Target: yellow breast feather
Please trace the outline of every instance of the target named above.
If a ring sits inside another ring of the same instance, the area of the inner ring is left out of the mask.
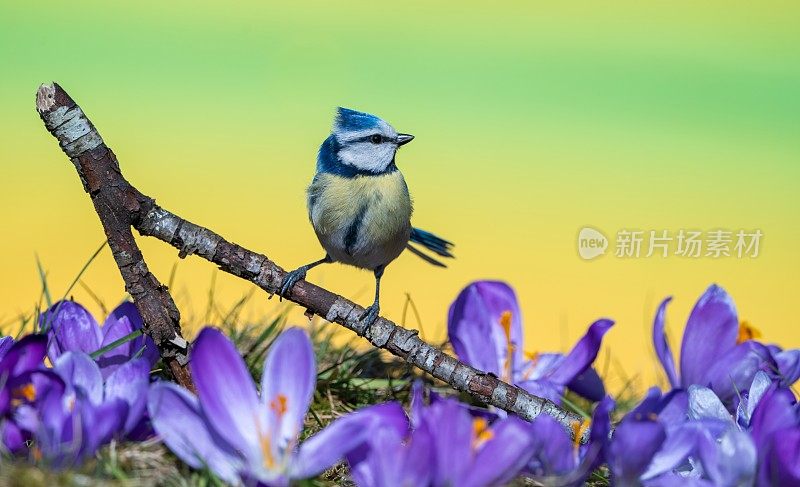
[[[371,233],[397,229],[408,225],[412,211],[412,205],[406,184],[400,171],[395,171],[384,175],[372,176],[360,176],[349,178],[327,173],[318,174],[308,191],[309,195],[309,211],[312,222],[318,233],[330,235],[349,225],[361,211],[366,211],[365,230]]]

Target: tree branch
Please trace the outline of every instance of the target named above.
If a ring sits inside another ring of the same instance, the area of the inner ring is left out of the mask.
[[[160,354],[178,383],[190,389],[194,389],[186,364],[188,360],[187,342],[180,334],[180,314],[168,291],[149,270],[130,228],[135,225],[153,204],[152,200],[141,194],[122,177],[116,157],[103,141],[99,134],[77,105],[56,83],[49,85],[42,85],[37,92],[37,109],[48,130],[59,142],[62,149],[75,166],[85,191],[89,194],[102,225],[115,261],[129,293],[143,318],[145,333],[152,337],[159,349]]]
[[[37,97],[37,108],[47,128],[58,140],[63,150],[76,166],[86,191],[90,194],[125,283],[145,321],[145,330],[158,344],[163,356],[185,364],[186,356],[185,342],[180,335],[179,314],[167,290],[149,271],[131,233],[130,226],[144,235],[152,236],[175,247],[182,258],[194,254],[218,265],[221,270],[252,282],[270,294],[277,293],[285,271],[265,256],[230,242],[208,229],[190,222],[162,208],[127,182],[121,174],[116,158],[78,106],[58,84],[41,85]],[[372,343],[478,400],[531,420],[542,414],[548,414],[560,422],[572,434],[572,426],[580,417],[562,409],[553,403],[470,367],[420,339],[416,331],[405,329],[382,317],[366,328],[359,320],[363,307],[306,281],[299,281],[286,298],[306,308],[308,312],[344,326]]]

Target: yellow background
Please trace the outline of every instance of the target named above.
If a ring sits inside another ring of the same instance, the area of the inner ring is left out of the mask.
[[[427,339],[443,341],[447,307],[465,283],[482,278],[506,279],[517,289],[524,311],[527,349],[566,351],[592,320],[606,315],[617,320],[600,362],[617,390],[627,376],[653,380],[658,372],[649,336],[655,305],[665,295],[677,296],[668,318],[674,349],[691,305],[711,281],[725,286],[734,296],[742,316],[761,329],[766,341],[794,347],[800,343],[797,179],[800,174],[800,8],[796,2],[560,2],[391,2],[233,3],[140,1],[129,7],[116,2],[3,2],[0,6],[0,207],[2,211],[0,319],[8,332],[17,315],[30,313],[40,293],[34,253],[43,261],[57,298],[103,239],[101,227],[73,169],[33,110],[38,83],[58,80],[81,105],[118,156],[128,179],[169,209],[292,268],[323,255],[305,216],[304,190],[313,174],[316,150],[328,132],[336,105],[373,112],[418,138],[397,156],[416,201],[415,224],[455,241],[458,259],[446,270],[432,268],[410,254],[390,266],[383,281],[383,312],[398,321],[408,292],[420,310]],[[760,229],[765,235],[757,259],[617,258],[610,254],[588,263],[577,257],[576,235],[584,224],[599,228],[612,238],[619,229]],[[202,325],[213,271],[209,264],[192,257],[178,264],[174,289],[188,326]],[[371,299],[373,277],[357,270],[329,266],[311,272],[310,279],[365,303]],[[122,284],[107,249],[84,276],[84,282],[110,306],[123,297]],[[159,242],[140,239],[155,275],[167,282],[177,253]],[[232,276],[218,275],[214,295],[223,313],[250,289]],[[256,293],[245,314],[254,319],[279,306]],[[98,310],[82,286],[73,296]]]

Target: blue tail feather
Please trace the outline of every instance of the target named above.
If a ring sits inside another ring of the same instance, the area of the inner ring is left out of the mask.
[[[454,244],[431,233],[417,228],[413,228],[410,238],[410,242],[418,244],[422,246],[426,249],[436,254],[445,257],[452,258],[455,256],[450,252]],[[409,245],[409,249],[414,253],[429,262],[435,265],[444,266],[442,263],[421,253],[422,252]]]

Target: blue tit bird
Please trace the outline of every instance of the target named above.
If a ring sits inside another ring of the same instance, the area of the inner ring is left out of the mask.
[[[375,279],[375,296],[373,304],[366,309],[359,319],[368,326],[379,316],[380,281],[386,267],[406,249],[433,265],[445,267],[443,263],[410,244],[417,244],[442,257],[453,257],[451,250],[453,244],[433,234],[411,226],[412,202],[407,185],[395,162],[396,151],[414,139],[412,135],[397,132],[391,125],[374,115],[340,107],[337,111],[332,132],[321,145],[317,158],[316,173],[307,191],[307,203],[309,219],[326,254],[324,258],[298,268],[285,276],[280,286],[279,295],[284,298],[298,281],[305,278],[308,270],[321,264],[337,262],[373,271]]]

